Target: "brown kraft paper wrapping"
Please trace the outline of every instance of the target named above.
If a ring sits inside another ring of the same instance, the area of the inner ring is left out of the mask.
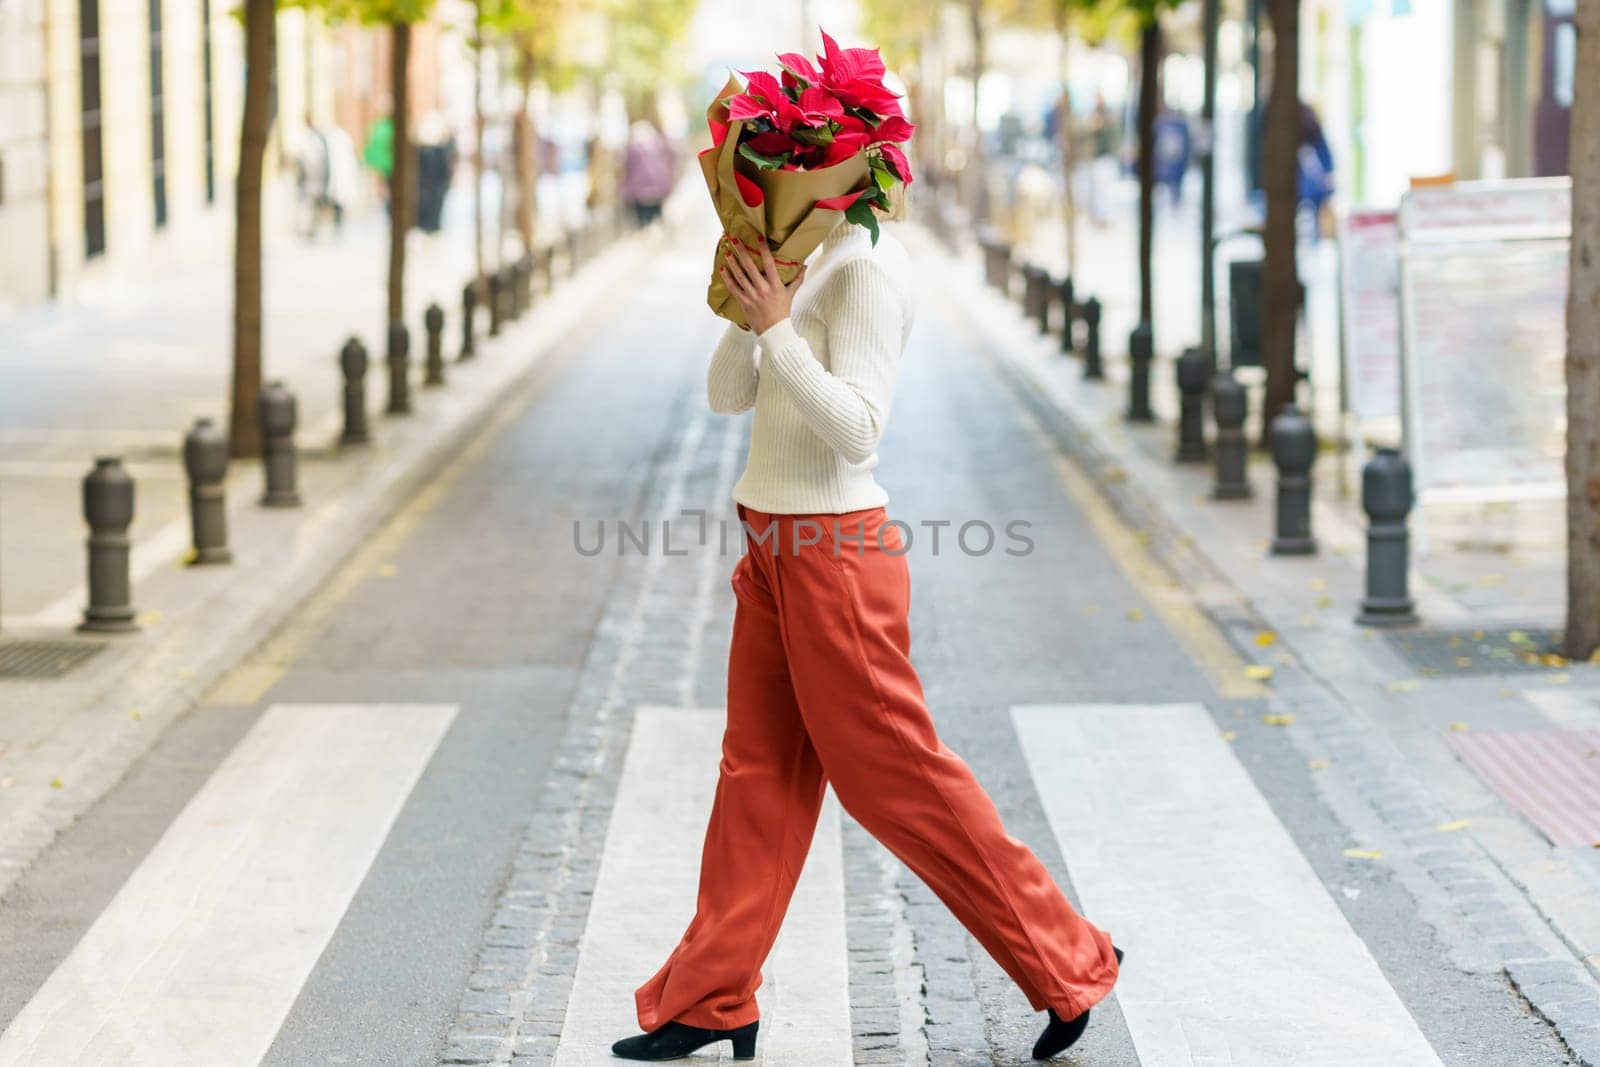
[[[748,163],[735,172],[742,121],[729,121],[725,98],[743,92],[743,84],[732,75],[706,112],[715,141],[719,128],[726,133],[698,157],[716,211],[723,228],[715,253],[706,302],[714,313],[742,327],[747,327],[740,305],[725,285],[718,270],[730,248],[729,234],[758,256],[759,239],[765,237],[777,262],[779,277],[786,283],[792,280],[808,257],[844,215],[844,208],[823,207],[818,204],[865,189],[870,177],[865,149],[839,164],[817,170],[761,170]],[[736,173],[760,189],[760,204],[747,204]]]

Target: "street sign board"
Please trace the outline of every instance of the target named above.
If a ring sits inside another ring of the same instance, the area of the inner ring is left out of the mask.
[[[1347,408],[1359,423],[1400,418],[1401,408],[1399,276],[1399,230],[1396,210],[1353,210],[1341,219],[1339,235],[1343,368]]]
[[[1419,187],[1403,196],[1399,212],[1401,341],[1405,444],[1422,497],[1490,500],[1559,495],[1564,491],[1563,461],[1565,418],[1564,363],[1571,181],[1562,177]]]

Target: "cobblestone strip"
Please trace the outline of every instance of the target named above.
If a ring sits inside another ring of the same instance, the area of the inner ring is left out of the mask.
[[[682,557],[664,555],[654,540],[648,553],[626,552],[617,569],[615,586],[590,647],[546,788],[516,855],[441,1058],[442,1064],[513,1064],[530,1067],[552,1063],[560,1035],[635,705],[649,701],[667,702],[683,693],[685,671],[692,677],[694,665],[685,661],[683,605],[715,557],[690,567]],[[710,474],[724,470],[723,463],[702,461],[702,446],[722,447],[721,439],[707,439],[708,416],[697,390],[687,390],[678,398],[680,437],[670,444],[670,456],[647,480],[639,517],[659,521],[703,500],[726,499],[727,486]]]
[[[901,865],[856,822],[846,816],[843,835],[851,1014],[855,1065],[895,1064],[907,1067],[927,1067],[929,1060],[923,1001],[923,968],[916,962],[914,938],[905,916],[906,901],[896,886]]]
[[[974,978],[972,951],[973,941],[948,908],[910,869],[897,862],[894,873],[895,889],[904,900],[906,921],[913,934],[912,964],[923,972],[924,1030],[929,1067],[994,1067]]]

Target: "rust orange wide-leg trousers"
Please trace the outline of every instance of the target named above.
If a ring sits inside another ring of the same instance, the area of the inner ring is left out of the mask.
[[[729,662],[727,719],[715,797],[704,841],[695,916],[665,964],[635,992],[638,1021],[647,1032],[671,1021],[708,1028],[734,1028],[759,1018],[755,993],[809,848],[828,782],[845,810],[924,880],[1023,991],[1033,1008],[1073,1017],[1104,998],[1118,977],[1110,937],[1077,914],[1033,852],[1006,832],[994,804],[962,759],[939,740],[909,657],[909,576],[902,533],[880,507],[835,515],[772,515],[739,506],[746,548],[731,577],[737,600]]]

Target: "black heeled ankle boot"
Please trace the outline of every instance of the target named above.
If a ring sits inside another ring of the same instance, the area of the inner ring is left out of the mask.
[[[1068,1049],[1080,1039],[1087,1028],[1090,1013],[1088,1009],[1071,1019],[1062,1019],[1054,1009],[1048,1009],[1050,1020],[1032,1050],[1032,1058],[1039,1060],[1048,1059]],[[1120,966],[1123,957],[1123,951],[1113,946],[1113,951]]]
[[[736,1028],[726,1029],[713,1029],[690,1026],[672,1020],[653,1031],[617,1041],[612,1046],[612,1054],[625,1059],[648,1061],[660,1061],[682,1058],[707,1045],[723,1040],[732,1040],[734,1060],[754,1059],[756,1037],[759,1020]]]

